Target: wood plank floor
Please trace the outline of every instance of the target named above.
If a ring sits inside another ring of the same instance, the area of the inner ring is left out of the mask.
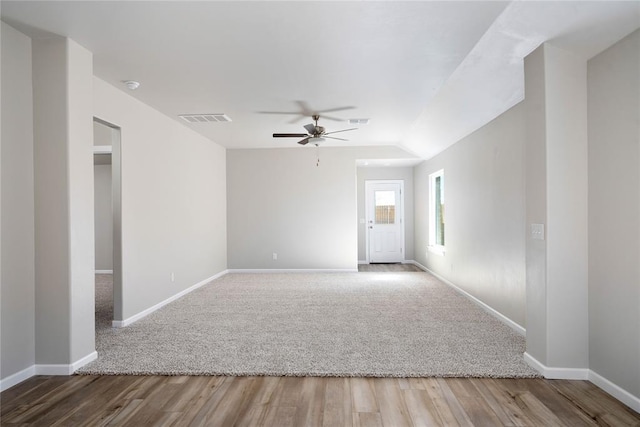
[[[362,264],[358,265],[358,271],[361,272],[422,272],[424,271],[412,264],[388,263],[375,263],[373,264]]]
[[[589,382],[579,381],[531,379],[347,378],[290,377],[82,376],[60,377],[36,376],[0,394],[0,418],[2,426],[25,425],[56,426],[373,426],[401,427],[406,426],[640,426],[640,415],[617,401]]]

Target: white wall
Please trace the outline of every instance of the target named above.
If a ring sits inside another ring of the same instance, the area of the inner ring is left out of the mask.
[[[527,316],[530,321],[527,330],[527,355],[548,368],[588,369],[588,316],[587,201],[587,94],[586,61],[572,53],[545,43],[525,58],[525,104],[527,113],[526,166],[527,228],[532,224],[544,224],[544,240],[534,240],[527,231],[526,249],[527,281]]]
[[[121,128],[122,244],[123,318],[118,320],[125,320],[193,285],[227,269],[226,204],[226,164],[225,149],[99,79],[94,78],[94,116]],[[175,282],[171,282],[171,273],[175,274]]]
[[[606,378],[640,399],[640,164],[640,30],[632,34],[588,62],[589,165],[589,361],[591,370]]]
[[[112,200],[112,168],[110,164],[94,165],[94,190],[95,236],[95,270],[113,270],[113,223]]]
[[[277,149],[229,150],[227,154],[227,168],[228,222],[229,242],[228,247],[229,269],[357,269],[358,253],[358,228],[357,205],[356,159],[393,158],[411,158],[408,153],[394,147],[348,148],[321,147],[319,152],[321,158],[320,167],[316,166],[316,148],[299,147]],[[278,254],[278,260],[271,259],[274,252]]]
[[[67,104],[68,112],[67,123],[68,155],[67,172],[69,201],[68,206],[69,224],[69,269],[70,277],[71,315],[70,322],[71,338],[70,361],[75,362],[95,351],[94,305],[95,301],[95,251],[93,187],[93,120],[91,108],[92,103],[93,59],[92,53],[71,39],[66,39],[67,51]]]
[[[357,167],[357,186],[358,236],[358,261],[366,261],[366,240],[367,224],[360,223],[360,219],[366,219],[365,190],[365,180],[400,180],[404,181],[404,192],[405,240],[405,252],[404,254],[405,260],[414,260],[414,207],[413,198],[414,194],[413,187],[413,167]]]
[[[93,124],[94,146],[112,146],[112,129],[104,124],[96,121],[94,121]]]
[[[35,284],[34,261],[34,209],[33,108],[31,78],[32,72],[32,56],[31,39],[4,23],[1,23],[1,53],[2,57],[1,84],[2,97],[1,150],[1,231],[2,235],[1,307],[0,379],[4,379],[35,364]]]
[[[91,108],[92,66],[92,54],[69,38],[48,38],[33,41],[34,143],[36,324],[36,364],[59,365],[65,369],[70,364],[95,354],[94,324],[94,284],[93,141]]]
[[[524,205],[524,172],[523,163],[524,138],[523,105],[519,104],[485,126],[438,155],[416,167],[414,175],[415,231],[414,258],[419,262],[493,308],[519,325],[525,327],[525,300]],[[428,251],[429,233],[429,174],[444,168],[445,206],[445,235],[446,251],[443,256]]]

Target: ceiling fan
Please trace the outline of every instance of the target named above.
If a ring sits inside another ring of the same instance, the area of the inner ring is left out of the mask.
[[[289,137],[304,138],[297,143],[304,145],[309,143],[318,146],[327,139],[333,139],[347,141],[347,139],[330,136],[329,135],[341,132],[356,130],[357,128],[346,129],[330,132],[326,132],[325,128],[318,125],[319,115],[316,114],[311,117],[315,122],[315,124],[308,124],[303,127],[307,130],[307,133],[274,133],[273,138]]]
[[[338,121],[344,121],[343,119],[330,116],[324,113],[329,113],[353,109],[356,107],[351,106],[337,107],[321,110],[313,109],[304,101],[294,101],[299,106],[298,111],[259,111],[260,114],[292,115],[296,116],[288,123],[295,123],[306,117],[311,117],[314,115],[322,114],[323,119]]]

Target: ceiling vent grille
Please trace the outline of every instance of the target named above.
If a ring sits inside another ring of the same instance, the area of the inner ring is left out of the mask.
[[[354,124],[365,125],[369,124],[369,119],[367,118],[362,118],[360,119],[349,119],[348,122],[350,124]]]
[[[222,122],[232,122],[231,118],[224,114],[187,114],[178,116],[188,123],[199,123]]]

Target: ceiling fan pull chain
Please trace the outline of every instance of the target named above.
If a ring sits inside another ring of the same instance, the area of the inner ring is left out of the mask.
[[[320,160],[319,151],[319,145],[316,145],[317,157],[317,162],[316,166],[319,167]]]

